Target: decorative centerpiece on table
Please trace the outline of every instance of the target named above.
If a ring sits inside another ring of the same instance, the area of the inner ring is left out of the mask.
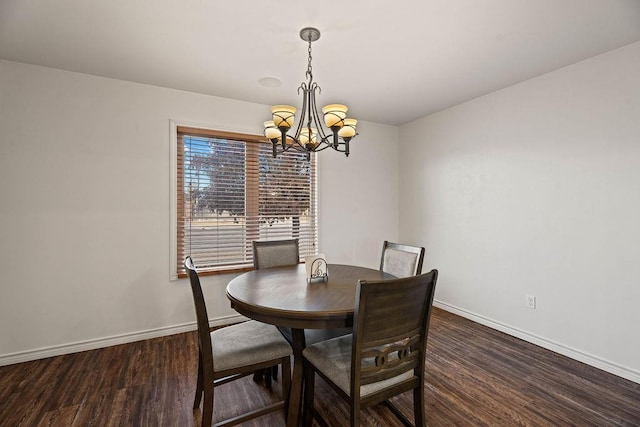
[[[319,254],[315,255],[305,256],[305,263],[307,280],[309,283],[313,282],[324,281],[328,281],[328,268],[326,260],[324,254]]]

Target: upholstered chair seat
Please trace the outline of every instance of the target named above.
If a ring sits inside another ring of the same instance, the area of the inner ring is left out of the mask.
[[[211,331],[212,351],[216,369],[221,371],[234,369],[245,366],[259,364],[267,361],[286,357],[292,353],[291,347],[275,326],[251,320]]]

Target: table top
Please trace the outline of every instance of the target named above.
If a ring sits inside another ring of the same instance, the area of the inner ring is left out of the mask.
[[[305,264],[299,264],[295,266],[279,267],[251,271],[237,276],[227,285],[227,295],[234,309],[245,316],[264,322],[286,327],[305,329],[313,329],[336,328],[352,326],[355,302],[356,285],[359,279],[372,280],[387,280],[395,277],[376,269],[336,264],[328,264],[328,281],[307,282]]]

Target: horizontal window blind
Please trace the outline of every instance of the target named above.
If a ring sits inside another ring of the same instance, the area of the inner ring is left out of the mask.
[[[315,155],[308,162],[304,153],[288,152],[273,158],[271,145],[258,136],[178,127],[177,191],[177,271],[180,276],[185,276],[183,261],[189,254],[200,271],[226,271],[252,267],[252,241],[299,238],[301,256],[317,254],[317,181]]]

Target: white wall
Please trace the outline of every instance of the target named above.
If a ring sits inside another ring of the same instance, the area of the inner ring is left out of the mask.
[[[170,120],[174,120],[257,133],[269,111],[267,106],[79,74],[0,60],[0,305],[0,365],[40,357],[194,328],[194,314],[187,280],[169,281],[170,245]],[[338,153],[325,151],[321,155],[319,178],[320,206],[320,249],[333,261],[377,267],[382,240],[398,238],[397,157],[398,129],[366,122],[361,125],[349,159]],[[222,322],[234,315],[223,291],[231,276],[207,276],[203,281],[210,317]],[[371,188],[376,188],[376,197],[366,196]]]
[[[375,268],[379,267],[383,240],[395,241],[398,235],[398,143],[399,131],[397,127],[371,123],[358,123],[359,136],[351,142],[351,153],[348,158],[343,155],[320,156],[320,174],[324,183],[319,190],[319,215],[328,226],[321,227],[319,246],[328,258],[328,262],[338,263],[347,262],[352,264]]]
[[[425,242],[427,247],[426,268],[439,268],[440,275],[436,298],[441,306],[640,383],[640,309],[640,250],[640,43],[636,43],[460,105],[403,126],[400,131],[400,240]],[[525,308],[525,293],[537,296],[537,309]]]

